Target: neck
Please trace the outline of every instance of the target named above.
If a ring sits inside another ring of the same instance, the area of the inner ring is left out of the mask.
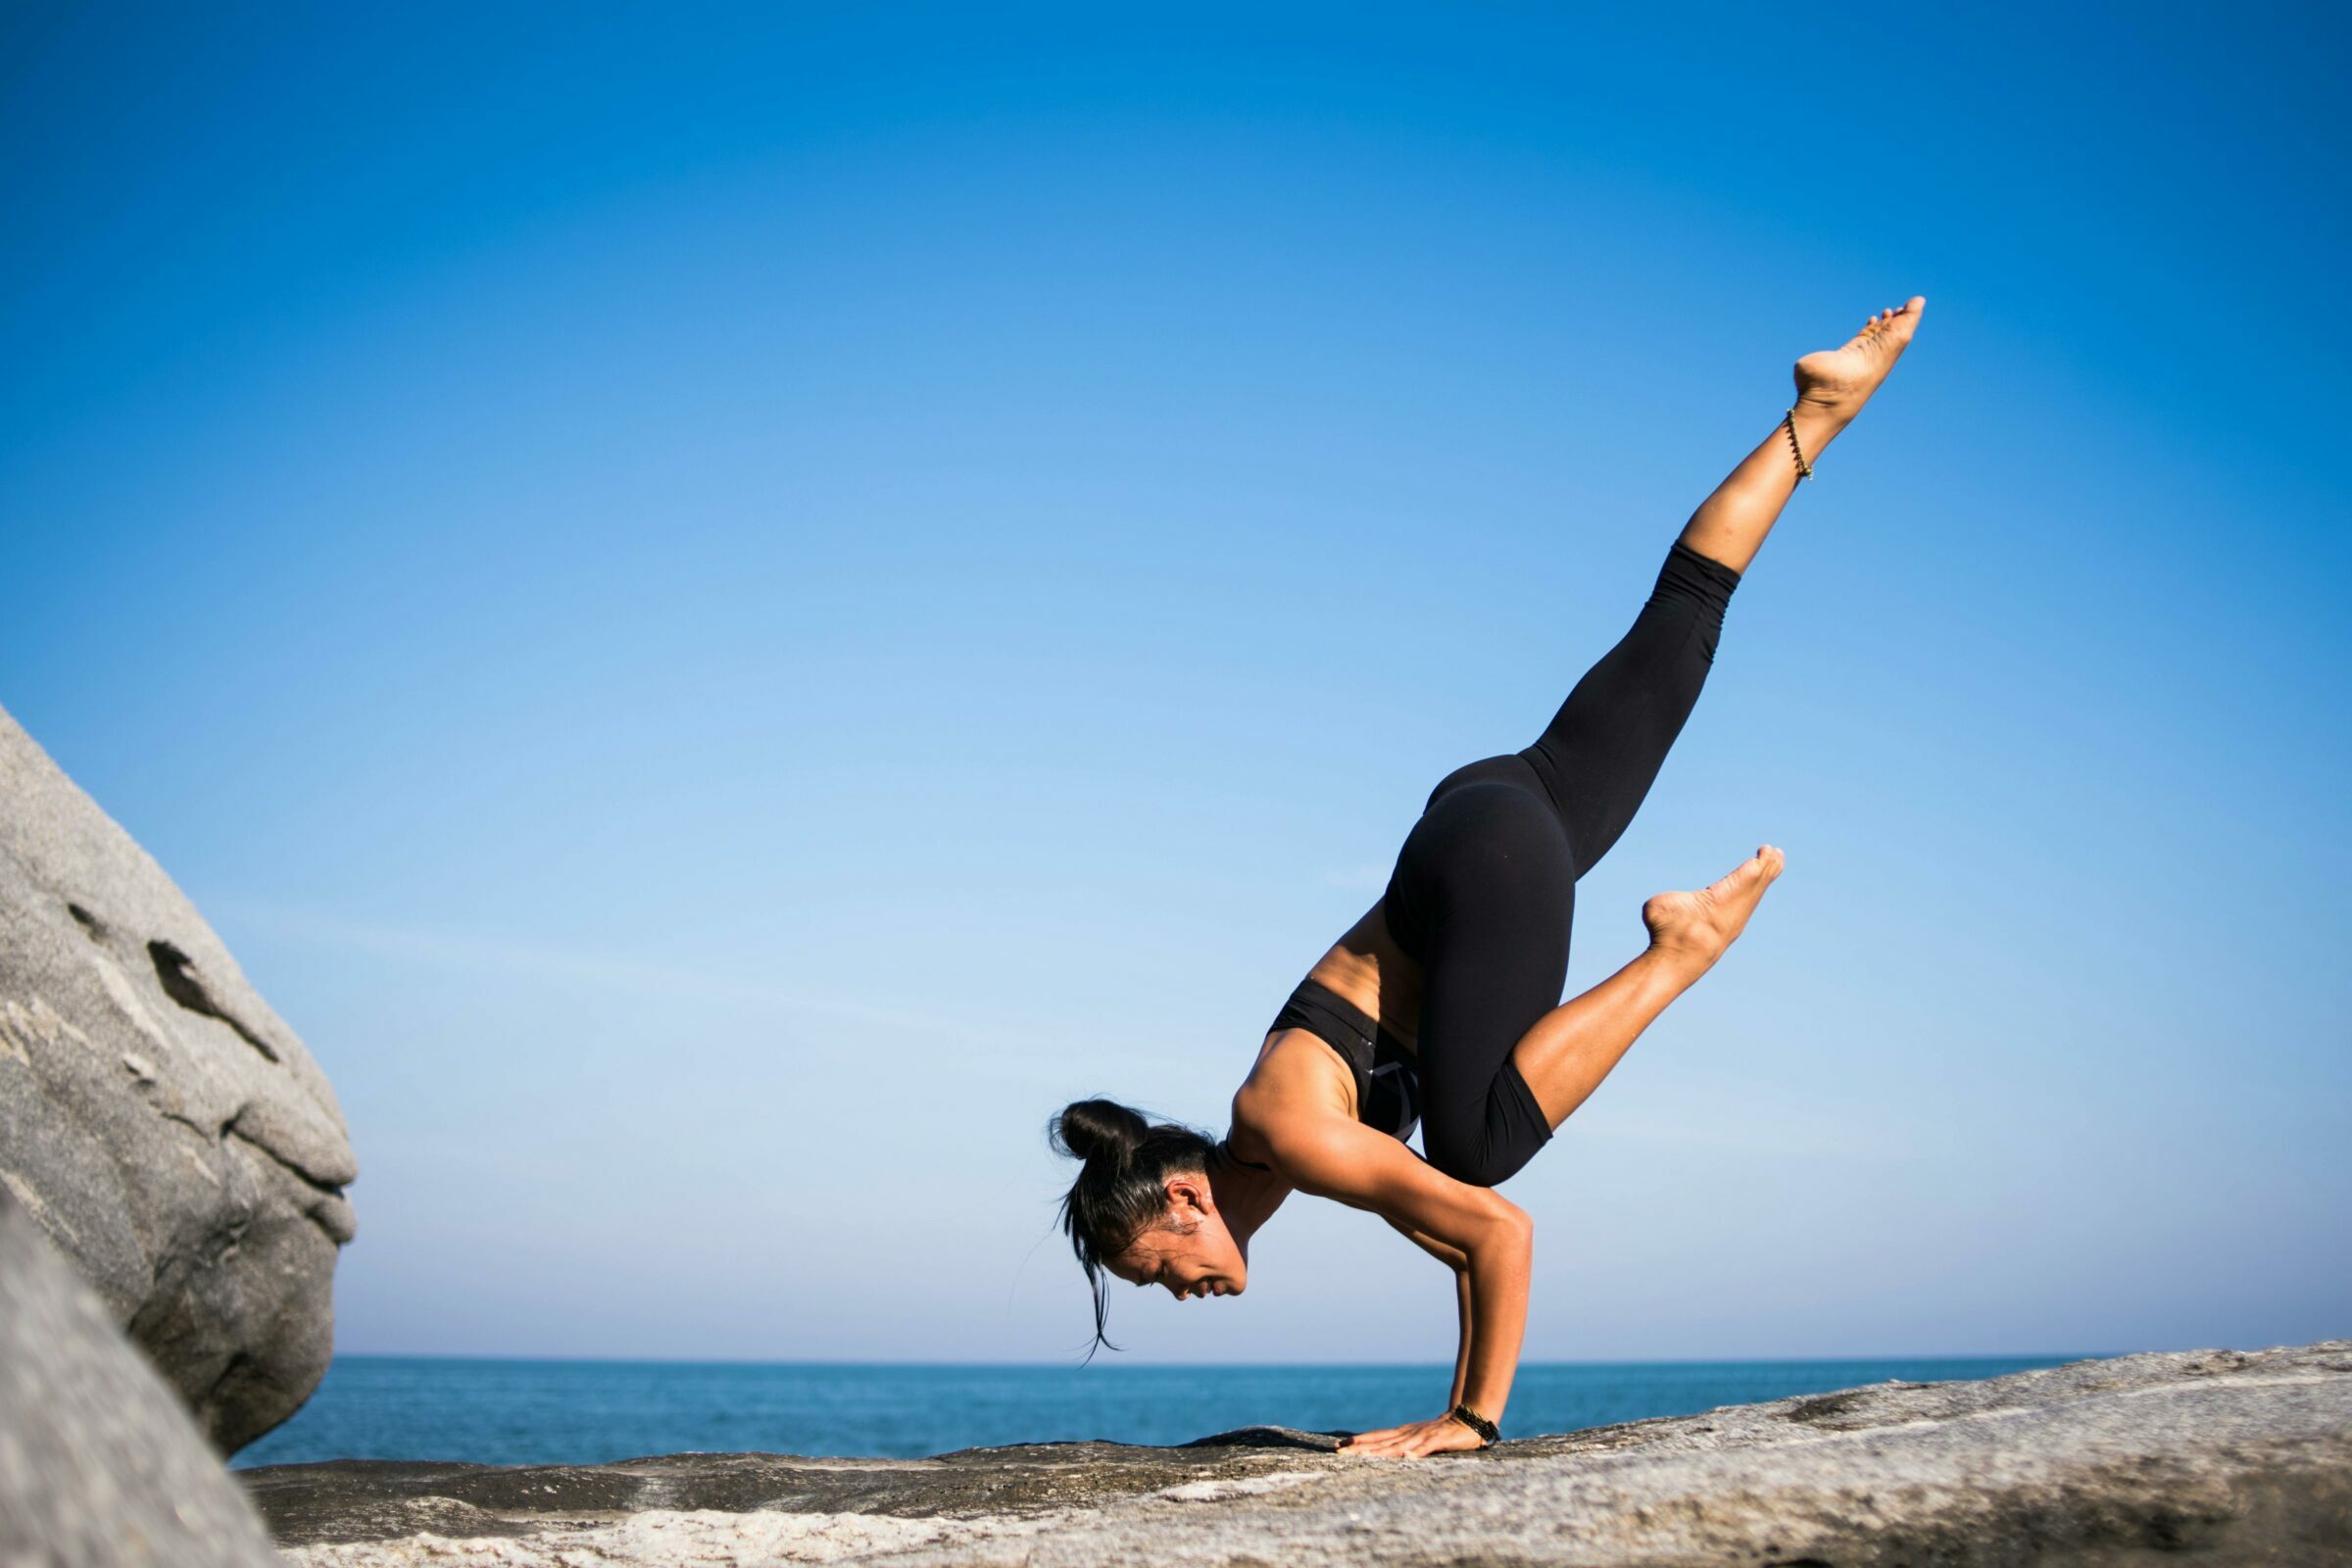
[[[1206,1172],[1215,1201],[1246,1259],[1249,1239],[1259,1229],[1292,1189],[1272,1172],[1241,1162],[1221,1141],[1212,1152]]]

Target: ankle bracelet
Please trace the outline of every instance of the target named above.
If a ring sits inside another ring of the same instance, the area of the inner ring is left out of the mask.
[[[1810,480],[1814,476],[1812,467],[1806,461],[1793,426],[1793,406],[1785,415],[1783,421],[1801,480]]]

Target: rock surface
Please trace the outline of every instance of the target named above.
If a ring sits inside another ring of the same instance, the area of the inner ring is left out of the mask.
[[[258,1469],[242,1475],[291,1560],[312,1565],[710,1565],[855,1560],[908,1565],[1309,1564],[1886,1565],[2132,1564],[2180,1560],[2291,1564],[2352,1563],[2352,1340],[2257,1352],[2188,1351],[2085,1361],[1984,1381],[1883,1385],[1506,1443],[1481,1452],[1395,1462],[1343,1456],[1330,1436],[1257,1428],[1168,1449],[1086,1443],[967,1450],[924,1460],[811,1459],[760,1454],[689,1454],[597,1466],[491,1467],[455,1464],[346,1462]]]
[[[116,1323],[149,1355],[220,1448],[231,1451],[283,1420],[311,1394],[330,1358],[332,1269],[355,1222],[342,1189],[357,1175],[353,1152],[333,1092],[300,1041],[253,990],[222,944],[159,865],[56,766],[11,716],[0,710],[0,1181],[91,1284]]]
[[[256,1568],[280,1563],[249,1502],[155,1370],[122,1336],[95,1298],[22,1208],[0,1191],[0,1563],[57,1568]]]

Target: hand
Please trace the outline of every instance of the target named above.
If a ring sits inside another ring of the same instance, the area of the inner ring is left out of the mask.
[[[1482,1447],[1482,1438],[1448,1414],[1434,1419],[1394,1428],[1357,1434],[1342,1443],[1341,1452],[1381,1457],[1415,1457],[1434,1453]]]

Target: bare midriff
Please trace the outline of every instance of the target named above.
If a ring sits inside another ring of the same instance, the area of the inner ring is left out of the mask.
[[[1394,1035],[1409,1051],[1416,1050],[1422,977],[1421,966],[1402,953],[1388,930],[1382,902],[1377,902],[1310,970],[1307,976],[1348,1001]]]

